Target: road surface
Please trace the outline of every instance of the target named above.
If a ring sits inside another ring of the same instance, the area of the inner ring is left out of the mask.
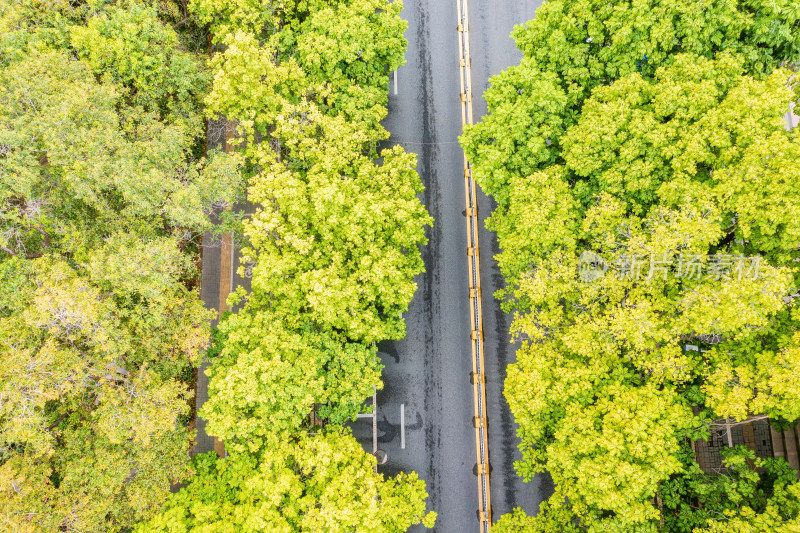
[[[405,0],[402,15],[408,22],[406,64],[398,70],[396,86],[392,75],[389,97],[389,114],[384,124],[392,134],[391,141],[419,155],[418,170],[426,188],[423,200],[435,222],[423,251],[427,272],[417,278],[418,291],[406,316],[407,332],[405,340],[379,344],[384,369],[384,389],[378,393],[379,447],[388,451],[389,460],[382,472],[416,471],[429,487],[428,507],[438,513],[436,533],[465,533],[477,530],[478,486],[473,470],[476,464],[470,336],[470,312],[464,200],[463,153],[456,139],[462,130],[459,85],[457,17],[456,0]],[[486,384],[492,507],[494,520],[519,505],[532,515],[553,490],[548,477],[542,476],[525,485],[513,470],[513,461],[519,458],[514,422],[501,392],[507,364],[513,361],[514,348],[509,342],[509,321],[491,295],[503,284],[492,256],[499,251],[494,236],[484,229],[480,236]],[[509,35],[514,26],[532,18],[540,0],[469,0],[474,115],[476,119],[484,115],[487,108],[482,96],[490,77],[519,62],[521,55]],[[481,194],[478,211],[482,221],[491,211],[490,200]],[[367,421],[354,423],[356,433],[366,440]],[[401,447],[401,405],[405,416],[405,448]]]

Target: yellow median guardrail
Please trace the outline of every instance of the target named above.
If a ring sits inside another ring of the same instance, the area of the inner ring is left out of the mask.
[[[469,268],[469,291],[471,315],[471,337],[473,370],[472,377],[474,397],[474,421],[476,445],[478,488],[478,516],[481,533],[488,532],[492,524],[486,415],[485,410],[486,403],[481,296],[476,185],[472,175],[471,165],[464,154],[465,195],[467,230],[467,252]],[[468,0],[457,0],[458,22],[460,77],[462,112],[462,122],[465,127],[473,123],[469,34]]]

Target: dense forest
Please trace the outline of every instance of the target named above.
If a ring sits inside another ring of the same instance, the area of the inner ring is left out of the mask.
[[[373,471],[375,463],[342,425],[381,382],[375,342],[404,336],[403,316],[416,288],[412,278],[424,269],[418,250],[432,221],[417,198],[422,187],[413,156],[399,148],[378,151],[378,143],[389,136],[379,124],[386,114],[389,71],[402,63],[406,45],[399,4],[382,0],[271,2],[267,11],[260,2],[241,0],[24,0],[0,3],[0,308],[0,509],[0,530],[12,532],[97,531],[404,531],[417,522],[432,526],[436,514],[425,512],[425,484],[412,473],[387,479]],[[211,314],[198,298],[199,260],[203,233],[236,232],[254,266],[252,292],[236,291],[209,347]],[[211,360],[209,400],[201,409],[209,433],[225,441],[226,457],[203,453],[191,459],[193,374],[205,352]],[[221,117],[235,126],[235,150],[208,150],[207,123]],[[260,207],[246,222],[234,207],[245,198]],[[223,211],[222,224],[212,224],[208,215]],[[312,408],[325,425],[312,425]]]
[[[727,449],[721,475],[704,474],[692,454],[691,441],[707,438],[717,421],[768,415],[778,427],[800,418],[800,316],[797,309],[800,243],[800,137],[785,128],[783,116],[800,91],[794,68],[800,58],[800,10],[790,1],[650,1],[552,0],[539,7],[535,18],[512,34],[524,55],[520,63],[492,79],[486,96],[490,114],[461,137],[478,183],[497,203],[487,226],[496,231],[502,251],[497,258],[508,288],[497,296],[514,316],[511,334],[520,342],[516,363],[509,366],[504,391],[519,427],[522,455],[516,470],[527,479],[547,470],[557,490],[534,518],[520,510],[499,520],[497,532],[775,532],[800,530],[800,484],[785,460],[758,458],[743,446]]]

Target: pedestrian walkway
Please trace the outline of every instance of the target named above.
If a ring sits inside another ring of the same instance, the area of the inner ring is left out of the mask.
[[[708,440],[699,440],[692,443],[692,447],[698,464],[704,472],[719,474],[724,473],[721,452],[724,448],[733,446],[742,445],[755,452],[757,457],[766,458],[772,457],[785,459],[796,472],[800,479],[800,461],[797,454],[800,449],[800,419],[785,431],[778,431],[771,425],[767,419],[763,418],[740,423],[723,419],[716,421]]]
[[[206,308],[217,311],[217,315],[211,322],[211,327],[216,327],[221,314],[228,310],[226,302],[228,296],[236,287],[243,286],[248,292],[251,287],[250,279],[252,272],[247,269],[239,273],[241,263],[240,244],[233,234],[215,235],[207,231],[202,237],[201,246],[201,283],[200,290],[201,298]],[[222,443],[205,432],[206,422],[197,413],[208,398],[208,377],[204,374],[208,364],[203,353],[203,359],[197,371],[195,394],[195,428],[197,432],[192,454],[216,451],[219,455],[224,455],[224,447]],[[232,151],[235,131],[235,124],[224,119],[214,120],[208,122],[207,149]],[[256,207],[247,201],[233,207],[234,212],[243,212],[245,217],[252,215]],[[214,212],[209,216],[215,224],[219,221],[220,212]]]
[[[798,451],[800,448],[800,420],[798,423],[784,431],[780,432],[770,427],[774,454],[775,457],[784,459],[797,471],[797,477],[800,478],[800,460],[798,456]]]

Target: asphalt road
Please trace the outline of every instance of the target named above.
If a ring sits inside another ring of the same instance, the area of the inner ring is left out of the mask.
[[[405,340],[380,343],[380,355],[384,366],[384,389],[378,393],[379,447],[387,451],[390,459],[380,470],[388,474],[415,470],[428,485],[428,508],[438,513],[436,533],[465,533],[477,530],[478,484],[473,472],[476,462],[471,373],[470,316],[463,169],[463,154],[456,138],[462,132],[459,82],[456,0],[405,0],[402,16],[408,21],[406,64],[398,70],[396,91],[393,79],[390,87],[389,112],[385,125],[392,135],[391,141],[419,155],[418,169],[426,188],[423,201],[436,221],[423,252],[427,271],[417,279],[418,291],[406,316],[407,334]],[[487,409],[493,519],[518,506],[533,514],[553,490],[548,476],[541,476],[526,484],[514,473],[513,462],[519,458],[514,422],[501,392],[507,364],[513,361],[514,348],[509,341],[509,320],[492,296],[503,282],[493,257],[499,250],[494,235],[484,229],[480,237]],[[475,118],[483,116],[487,108],[482,96],[490,77],[519,62],[521,55],[509,35],[515,25],[531,19],[541,0],[469,0],[473,96]],[[479,196],[481,228],[492,207],[488,198]],[[367,443],[368,421],[355,422],[353,431]],[[402,448],[401,403],[405,413],[405,448]]]

